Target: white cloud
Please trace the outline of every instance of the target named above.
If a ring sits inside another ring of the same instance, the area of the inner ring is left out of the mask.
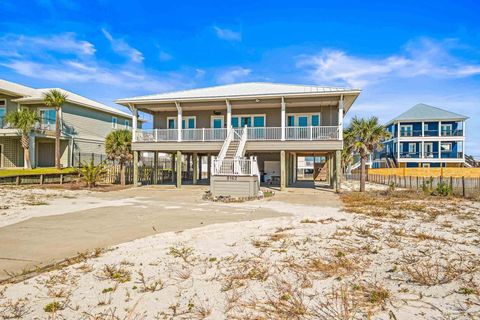
[[[96,50],[93,44],[87,41],[82,40],[78,40],[75,33],[61,33],[63,34],[44,36],[29,36],[13,34],[9,34],[0,38],[0,56],[9,57],[15,57],[37,55],[48,52],[70,54],[76,56],[92,56],[95,54]]]
[[[242,40],[242,36],[240,32],[237,32],[230,29],[217,27],[218,26],[214,26],[213,28],[218,38],[221,39],[229,41],[240,41]]]
[[[141,63],[144,59],[143,53],[136,49],[130,46],[124,39],[118,38],[114,38],[106,29],[102,28],[102,32],[106,38],[111,44],[113,51],[128,58],[132,61],[137,63]]]
[[[172,90],[180,83],[176,80],[174,75],[166,75],[164,78],[169,80],[159,80],[159,78],[152,76],[139,69],[131,70],[118,66],[113,70],[93,64],[89,65],[74,61],[65,61],[58,63],[42,63],[20,60],[12,60],[12,61],[0,63],[1,66],[8,68],[21,75],[34,78],[51,81],[59,84],[72,82],[81,83],[94,83],[123,88],[148,90],[149,91],[159,91]]]
[[[226,70],[220,73],[217,77],[217,82],[225,84],[232,83],[236,82],[245,78],[251,74],[251,69],[240,67],[234,67]]]
[[[343,51],[339,50],[326,49],[315,55],[301,56],[298,61],[298,67],[306,69],[313,81],[317,83],[328,82],[347,84],[356,87],[363,87],[387,78],[410,78],[422,76],[441,78],[461,78],[480,74],[480,64],[468,63],[453,56],[449,51],[452,45],[452,41],[436,42],[429,39],[421,39],[407,44],[403,53],[380,58],[367,58],[350,55]]]
[[[159,53],[159,60],[162,61],[168,61],[172,59],[173,58],[172,55],[166,52],[161,50]]]

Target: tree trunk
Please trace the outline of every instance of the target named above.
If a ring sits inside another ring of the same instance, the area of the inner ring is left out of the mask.
[[[121,174],[120,180],[122,181],[120,181],[122,186],[125,186],[126,184],[125,169],[125,165],[122,163],[120,163],[120,169],[121,173],[120,176]]]
[[[24,168],[27,169],[31,169],[30,155],[29,152],[29,136],[24,134],[22,134],[21,141],[22,146],[24,150]]]
[[[365,185],[366,181],[365,177],[366,165],[366,157],[362,156],[361,157],[361,163],[360,184],[360,192],[364,192],[365,190]]]
[[[55,135],[55,166],[58,170],[59,169],[61,168],[60,161],[60,137],[61,133],[60,122],[60,107],[56,108]]]

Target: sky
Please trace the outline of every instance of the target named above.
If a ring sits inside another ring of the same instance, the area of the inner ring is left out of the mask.
[[[480,158],[480,34],[480,1],[320,1],[134,1],[0,0],[0,78],[34,87],[60,87],[112,106],[115,99],[178,90],[239,82],[258,81],[362,88],[362,93],[347,115],[346,123],[354,116],[364,117],[377,116],[381,122],[386,122],[419,102],[439,107],[468,116],[466,152]]]

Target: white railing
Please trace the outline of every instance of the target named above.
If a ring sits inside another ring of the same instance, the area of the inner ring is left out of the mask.
[[[269,140],[281,140],[282,134],[282,128],[280,127],[249,127],[247,130],[247,139],[252,141]]]
[[[308,127],[285,127],[285,140],[313,140],[317,141],[322,140],[339,140],[339,126],[310,126]],[[195,129],[182,129],[182,141],[225,141],[227,137],[227,128],[199,128]],[[137,129],[134,133],[135,135],[134,142],[169,142],[178,141],[178,130],[174,129],[157,129],[145,130]],[[247,141],[278,141],[282,140],[282,127],[248,127],[246,130],[247,135],[246,137]],[[243,135],[244,128],[232,128],[233,135],[232,140],[240,140]]]
[[[339,140],[339,127],[335,126],[310,126],[308,127],[286,127],[286,131],[285,138],[287,140]]]
[[[240,142],[237,148],[235,156],[236,158],[241,157],[243,157],[245,153],[245,147],[247,139],[247,127],[245,126],[242,133],[240,140]]]
[[[234,131],[232,130],[230,130],[224,142],[217,158],[218,160],[222,161],[224,158],[226,154],[231,141],[232,141],[235,135]]]
[[[213,160],[212,165],[212,175],[235,176],[251,176],[255,175],[259,176],[258,164],[256,157],[245,158],[223,159],[219,159],[218,157]]]

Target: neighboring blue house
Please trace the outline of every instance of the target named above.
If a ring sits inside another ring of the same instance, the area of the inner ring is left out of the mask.
[[[372,168],[387,167],[456,167],[463,166],[465,162],[465,122],[468,117],[435,107],[424,104],[418,104],[390,121],[385,125],[387,129],[392,135],[391,139],[384,141],[384,150],[376,156],[372,164]]]

